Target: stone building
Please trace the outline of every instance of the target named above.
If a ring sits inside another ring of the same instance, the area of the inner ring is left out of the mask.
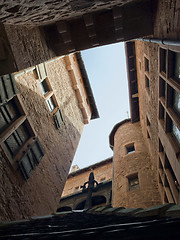
[[[30,216],[48,214],[56,210],[60,195],[61,195],[67,176],[85,124],[89,123],[90,119],[98,118],[98,113],[88,78],[80,54],[76,53],[68,56],[55,59],[14,74],[1,76],[0,81],[0,160],[1,175],[0,180],[0,220],[10,220],[26,218]]]
[[[109,204],[111,203],[112,183],[112,158],[107,159],[79,170],[71,172],[68,176],[62,195],[62,197],[60,201],[59,206],[57,211],[62,211],[75,209],[76,210],[82,209],[85,207],[85,203],[87,198],[87,192],[83,192],[82,190],[82,186],[83,186],[85,182],[88,182],[89,175],[92,171],[94,173],[94,177],[97,182],[98,182],[98,186],[95,186],[95,188],[92,197],[92,204],[93,206],[98,205],[104,205]]]
[[[47,0],[35,1],[37,0],[17,1],[6,0],[8,1],[0,3],[0,57],[0,75],[17,71],[36,65],[56,56],[60,56],[77,51],[122,41],[126,41],[135,38],[146,36],[153,34],[153,25],[154,1],[148,0],[97,0],[86,1],[82,0],[67,0],[61,1],[53,0],[51,1]]]
[[[144,39],[144,41],[132,41],[126,43],[126,54],[128,73],[131,120],[126,120],[116,125],[113,129],[110,135],[110,144],[114,152],[113,206],[139,207],[155,205],[159,203],[179,203],[180,175],[179,153],[180,149],[180,126],[179,122],[180,102],[179,68],[180,64],[180,43],[178,42],[169,40],[164,42],[156,39]]]

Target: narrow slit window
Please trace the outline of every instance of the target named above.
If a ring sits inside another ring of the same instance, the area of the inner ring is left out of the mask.
[[[51,113],[56,107],[56,105],[54,100],[52,96],[50,98],[46,100],[48,107]]]

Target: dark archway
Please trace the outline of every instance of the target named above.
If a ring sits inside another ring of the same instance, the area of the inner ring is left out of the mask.
[[[101,196],[96,196],[92,197],[92,207],[104,204],[106,203],[106,198],[105,197],[100,195]],[[84,200],[78,204],[75,209],[76,210],[81,210],[85,208],[85,204],[86,200]]]
[[[63,206],[65,207],[61,207],[57,209],[57,212],[63,212],[72,211],[72,208],[68,206]]]

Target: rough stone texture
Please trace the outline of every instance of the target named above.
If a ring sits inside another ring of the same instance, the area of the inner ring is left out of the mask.
[[[46,67],[49,80],[59,107],[62,111],[64,123],[58,131],[56,128],[51,114],[49,111],[39,84],[39,80],[35,78],[34,72],[30,71],[22,75],[16,76],[17,85],[23,102],[32,126],[33,126],[38,137],[45,151],[45,155],[38,166],[34,170],[29,180],[26,183],[18,170],[14,171],[8,163],[7,159],[2,151],[0,153],[0,170],[1,174],[0,179],[0,189],[1,194],[0,203],[0,219],[5,221],[26,218],[30,216],[48,214],[56,210],[67,176],[73,158],[84,126],[82,114],[79,108],[75,92],[72,87],[70,77],[66,67],[65,60],[62,58],[55,61],[46,63]]]
[[[10,44],[14,57],[16,60],[16,66],[17,70],[22,70],[26,68],[30,67],[48,60],[56,56],[48,47],[38,27],[28,27],[22,26],[6,25],[5,28],[7,36],[9,40]]]
[[[176,0],[157,0],[159,1],[154,1],[154,37],[156,38],[175,39],[179,39],[180,37],[180,1]]]
[[[154,171],[157,172],[158,152],[158,124],[157,120],[158,114],[158,44],[149,43],[138,41],[135,42],[136,50],[136,59],[137,73],[138,83],[139,101],[139,105],[140,119],[143,135],[147,143],[151,157],[152,166]],[[145,56],[149,61],[150,67],[149,76],[150,82],[150,86],[149,91],[145,85]],[[149,127],[150,138],[147,137],[147,116],[150,122],[150,129]]]
[[[121,206],[131,208],[144,208],[156,205],[161,203],[157,185],[157,181],[153,166],[151,163],[150,158],[149,152],[144,140],[141,129],[140,122],[135,123],[127,122],[122,125],[118,129],[115,134],[114,141],[114,161],[113,196],[113,207],[117,207]],[[139,189],[129,190],[128,181],[128,177],[136,173],[138,173],[139,183]],[[135,152],[127,154],[125,146],[134,142]]]
[[[83,14],[100,10],[106,9],[118,4],[120,6],[133,1],[135,0],[115,0],[111,1],[107,0],[99,0],[101,1],[95,0],[62,0],[64,1],[55,0],[51,1],[47,0],[30,0],[26,1],[22,0],[15,1],[7,0],[0,3],[0,21],[7,24],[28,25],[40,25],[50,23],[61,20],[74,18],[82,15]]]
[[[106,164],[99,167],[90,169],[88,168],[86,171],[82,172],[81,173],[67,179],[63,192],[62,197],[66,196],[70,194],[74,193],[76,187],[79,187],[79,191],[81,186],[87,181],[88,181],[89,175],[92,170],[94,173],[95,180],[99,183],[101,182],[101,179],[105,178],[105,181],[112,179],[112,162],[109,163],[106,163]]]

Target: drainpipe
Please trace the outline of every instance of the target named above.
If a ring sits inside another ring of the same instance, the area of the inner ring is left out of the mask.
[[[151,43],[155,43],[164,45],[179,46],[180,46],[180,41],[178,40],[171,40],[163,39],[149,38],[150,39],[144,38],[139,38],[135,40],[142,41],[143,41]]]

